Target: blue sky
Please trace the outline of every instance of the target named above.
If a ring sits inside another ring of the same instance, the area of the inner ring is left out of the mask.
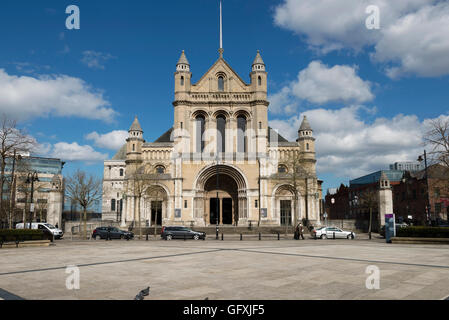
[[[388,164],[396,161],[415,160],[424,147],[421,138],[429,119],[448,116],[449,86],[449,6],[447,1],[419,0],[405,0],[398,3],[381,0],[316,1],[308,0],[224,0],[224,57],[241,77],[248,82],[251,65],[257,50],[261,51],[269,73],[270,125],[289,139],[294,139],[303,115],[308,115],[317,140],[318,174],[328,188],[370,172],[388,168]],[[80,167],[102,177],[102,161],[113,156],[125,131],[129,128],[135,115],[139,117],[146,141],[153,141],[173,125],[173,74],[181,51],[185,49],[193,74],[193,81],[197,81],[218,58],[218,0],[163,1],[43,0],[37,1],[1,0],[0,8],[0,112],[19,119],[21,126],[40,143],[39,155],[61,157],[66,161],[65,175]],[[67,30],[65,25],[67,5],[80,6],[81,30]],[[380,7],[380,29],[367,30],[365,7],[374,3]]]

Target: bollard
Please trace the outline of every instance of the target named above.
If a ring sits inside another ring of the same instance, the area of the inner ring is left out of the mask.
[[[146,241],[150,240],[149,239],[148,232],[146,235]]]
[[[259,242],[261,239],[261,233],[259,233]]]
[[[186,235],[184,233],[184,241],[186,241]]]
[[[335,240],[336,239],[335,236],[335,232],[333,232],[333,239]]]
[[[280,241],[280,233],[278,231],[278,241]]]
[[[243,239],[243,237],[241,233],[240,235],[240,241],[244,240]]]
[[[223,242],[224,238],[224,234],[222,233],[221,241],[222,240]]]

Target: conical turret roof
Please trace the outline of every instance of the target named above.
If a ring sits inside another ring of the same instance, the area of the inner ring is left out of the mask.
[[[389,180],[388,177],[384,171],[381,172],[380,180],[383,181]]]
[[[253,65],[260,64],[264,64],[264,62],[260,54],[260,52],[258,49],[257,54],[254,60]]]
[[[180,58],[177,64],[179,65],[180,64],[184,64],[189,65],[189,63],[186,57],[184,49],[181,54]]]
[[[143,131],[138,120],[137,116],[136,116],[133,123],[132,124],[129,130],[130,131],[138,131],[143,132]]]
[[[309,122],[308,121],[307,116],[304,116],[304,118],[299,130],[300,131],[313,131],[311,127]]]

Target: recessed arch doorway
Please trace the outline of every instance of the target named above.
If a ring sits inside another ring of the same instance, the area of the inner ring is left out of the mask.
[[[202,170],[198,176],[196,183],[196,195],[194,204],[195,208],[195,218],[203,218],[205,225],[234,225],[238,225],[240,219],[247,219],[247,211],[246,180],[243,175],[238,169],[225,165],[212,165]]]

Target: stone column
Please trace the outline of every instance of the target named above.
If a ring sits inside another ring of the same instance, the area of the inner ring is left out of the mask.
[[[126,225],[126,219],[127,209],[126,211],[127,205],[127,199],[124,198],[123,201],[122,207],[121,222],[120,226],[123,227],[127,226]]]
[[[62,199],[62,194],[60,190],[54,189],[50,191],[48,202],[47,215],[47,222],[53,225],[57,225],[61,228],[63,206]]]

